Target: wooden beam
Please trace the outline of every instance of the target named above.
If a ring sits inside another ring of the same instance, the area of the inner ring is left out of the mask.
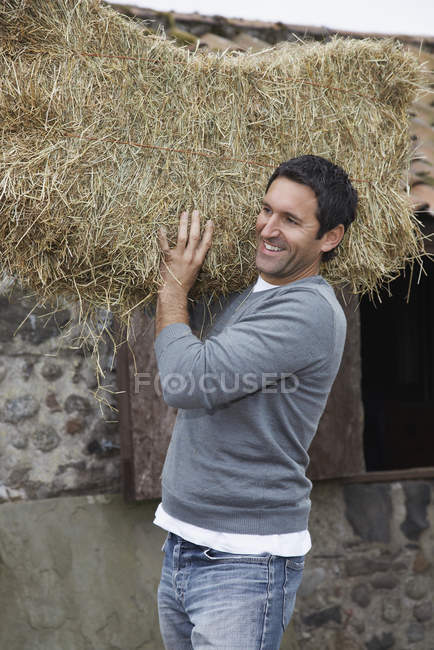
[[[124,499],[128,502],[136,500],[135,487],[134,452],[132,434],[130,399],[130,381],[129,358],[128,342],[122,342],[117,349],[116,368],[117,385],[118,389],[117,401],[119,414],[120,438],[121,474],[121,483]],[[116,340],[118,344],[121,340],[121,329],[117,321],[115,326]]]
[[[417,480],[430,479],[434,478],[434,467],[417,467],[415,468],[367,472],[363,473],[341,478],[343,483],[355,483],[378,482],[391,482],[407,480]]]

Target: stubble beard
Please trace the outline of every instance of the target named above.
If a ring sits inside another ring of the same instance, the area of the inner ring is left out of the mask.
[[[274,263],[272,259],[268,260],[273,263],[269,265],[261,262],[261,254],[259,250],[257,251],[256,258],[256,267],[258,271],[263,273],[271,277],[281,278],[286,276],[290,274],[292,269],[291,268],[292,255],[286,248],[285,250],[287,254],[285,260],[279,261],[275,259]],[[262,260],[264,262],[267,260]]]

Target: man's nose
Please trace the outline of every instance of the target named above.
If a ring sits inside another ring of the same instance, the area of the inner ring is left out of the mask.
[[[273,214],[268,218],[266,223],[261,231],[261,236],[264,238],[271,238],[279,235],[280,232],[278,215]]]

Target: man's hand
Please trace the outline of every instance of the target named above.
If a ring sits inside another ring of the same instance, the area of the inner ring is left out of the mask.
[[[212,242],[213,224],[211,220],[207,221],[202,240],[200,236],[200,222],[198,210],[192,212],[190,233],[188,233],[188,226],[189,216],[188,212],[182,212],[180,219],[177,243],[175,248],[170,249],[164,229],[160,229],[159,241],[163,256],[160,271],[163,281],[163,285],[159,293],[165,293],[173,291],[179,293],[180,288],[187,294],[195,283],[197,276]]]
[[[192,214],[190,233],[188,231],[188,212],[182,212],[180,220],[177,243],[175,247],[170,250],[165,231],[161,228],[159,236],[159,241],[163,256],[160,271],[163,280],[163,284],[160,290],[157,305],[155,336],[157,337],[161,330],[168,325],[179,322],[189,324],[187,305],[187,296],[196,279],[212,241],[213,223],[209,220],[206,225],[202,240],[200,236],[200,224],[199,213],[195,210]]]

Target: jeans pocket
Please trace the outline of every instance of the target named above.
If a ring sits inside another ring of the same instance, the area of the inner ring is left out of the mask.
[[[303,574],[304,564],[304,556],[298,556],[296,557],[290,557],[286,558],[285,567],[285,580],[283,590],[283,618],[282,622],[285,630],[290,621],[294,610],[297,590],[301,583]]]
[[[293,557],[287,557],[286,560],[286,568],[288,568],[294,571],[303,571],[304,567],[304,563],[305,561],[304,556],[295,556]]]

